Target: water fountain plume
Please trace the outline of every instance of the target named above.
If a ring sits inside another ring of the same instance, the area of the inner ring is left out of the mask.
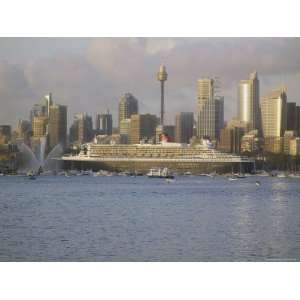
[[[60,158],[63,154],[63,147],[58,143],[49,153],[45,158],[46,143],[46,139],[42,137],[41,141],[40,148],[37,155],[33,152],[31,148],[24,143],[18,145],[19,150],[21,153],[21,157],[19,163],[19,171],[23,173],[24,172],[34,171],[36,173],[40,171],[40,170],[44,171],[48,171],[60,169],[62,166],[62,162],[54,158]]]

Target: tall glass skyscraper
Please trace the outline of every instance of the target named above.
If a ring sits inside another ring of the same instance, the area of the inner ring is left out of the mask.
[[[206,137],[213,139],[215,139],[216,135],[216,125],[215,120],[216,114],[215,105],[214,84],[214,80],[210,78],[203,78],[198,80],[197,85],[197,136],[201,138]]]
[[[249,129],[251,130],[256,129],[260,129],[260,119],[259,96],[259,81],[257,75],[257,71],[251,73],[248,80],[241,80],[239,84],[238,93],[238,119],[249,124]]]

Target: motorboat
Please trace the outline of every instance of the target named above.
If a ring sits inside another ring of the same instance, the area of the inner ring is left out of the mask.
[[[174,175],[167,169],[169,168],[162,168],[154,169],[155,168],[151,169],[150,170],[147,174],[148,177],[151,178],[161,178],[174,179]]]

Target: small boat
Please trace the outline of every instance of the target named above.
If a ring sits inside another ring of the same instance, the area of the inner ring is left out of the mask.
[[[164,169],[158,168],[160,169],[150,169],[150,170],[147,174],[148,177],[151,178],[163,178],[174,179],[174,175],[169,172],[168,168],[162,168]]]
[[[244,175],[240,174],[236,176],[238,179],[242,179],[247,177]]]
[[[36,178],[36,176],[34,175],[30,175],[27,177],[31,180],[35,180]]]
[[[239,179],[236,177],[229,177],[228,180],[231,181],[235,181]]]
[[[281,178],[286,178],[287,177],[284,173],[280,173],[276,175],[278,176],[276,177]]]
[[[175,179],[167,178],[166,177],[166,182],[169,183],[171,183],[175,181]]]
[[[300,178],[300,175],[298,174],[297,174],[292,173],[288,175],[288,177],[293,178]]]
[[[257,181],[255,182],[256,186],[260,186],[261,184],[261,182],[259,181]]]

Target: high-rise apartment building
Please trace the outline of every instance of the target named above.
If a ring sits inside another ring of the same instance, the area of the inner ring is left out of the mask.
[[[155,137],[157,122],[157,118],[155,115],[147,114],[135,114],[131,116],[130,135],[130,143],[133,144],[139,144],[141,140],[147,140]]]
[[[215,101],[214,86],[214,80],[210,78],[204,78],[198,80],[197,85],[197,133],[198,137],[202,138],[207,136],[212,139],[215,139],[216,135],[216,119],[215,121],[216,115]]]
[[[110,135],[112,134],[113,124],[112,115],[108,112],[105,114],[97,114],[96,119],[96,130],[97,134],[106,135]]]
[[[189,143],[193,135],[194,118],[194,114],[191,112],[181,112],[175,115],[175,142],[180,143]]]
[[[245,122],[249,123],[249,130],[260,129],[260,119],[259,96],[259,82],[257,72],[250,73],[249,79],[240,81],[238,91],[238,119]]]
[[[67,139],[67,106],[62,105],[58,105],[54,104],[56,105],[51,105],[49,108],[49,123],[48,127],[49,139],[49,148],[50,150],[56,146],[58,144],[59,144],[63,147],[67,146],[66,145]]]
[[[125,119],[130,119],[131,115],[133,114],[137,114],[138,112],[138,102],[136,98],[130,93],[125,93],[121,98],[119,104],[119,128],[120,130],[121,121]]]

